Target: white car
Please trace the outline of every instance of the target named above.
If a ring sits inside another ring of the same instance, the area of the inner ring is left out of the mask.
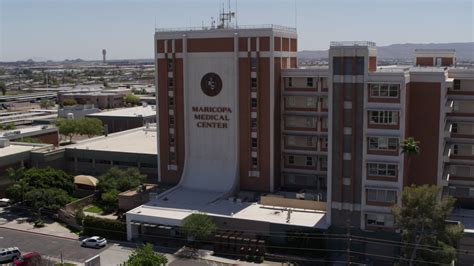
[[[19,249],[16,247],[9,247],[11,248],[6,248],[0,249],[0,260],[1,262],[12,261],[16,258],[17,258],[21,257],[21,253]]]
[[[81,246],[84,247],[88,247],[99,248],[104,247],[108,244],[107,243],[106,239],[98,236],[94,236],[92,237],[87,238],[83,240],[82,239]]]
[[[11,199],[5,198],[1,198],[0,201],[0,206],[3,207],[9,206],[11,201],[9,200]]]

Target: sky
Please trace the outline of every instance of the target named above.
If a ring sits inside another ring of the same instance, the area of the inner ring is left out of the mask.
[[[227,5],[227,0],[0,0],[0,61],[11,61],[31,59],[40,60],[60,60],[81,58],[87,60],[101,60],[103,48],[107,50],[107,59],[138,59],[153,58],[153,46],[154,28],[198,27],[204,24],[209,25],[212,17],[217,17],[222,1]],[[237,2],[237,20],[239,25],[278,24],[292,27],[296,25],[298,33],[298,50],[320,50],[327,49],[330,41],[359,40],[374,41],[380,46],[398,43],[427,43],[474,42],[474,0],[230,0],[234,10]]]

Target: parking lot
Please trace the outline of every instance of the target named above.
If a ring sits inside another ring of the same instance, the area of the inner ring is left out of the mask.
[[[0,228],[0,247],[3,248],[15,246],[19,248],[23,252],[28,252],[35,251],[43,255],[56,258],[60,258],[62,256],[66,260],[82,262],[104,251],[107,247],[99,249],[84,248],[80,246],[80,241],[76,240],[73,240],[27,232],[23,232],[4,228]]]

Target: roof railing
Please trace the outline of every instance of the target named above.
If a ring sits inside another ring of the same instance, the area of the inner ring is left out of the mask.
[[[192,27],[170,28],[155,28],[155,32],[168,32],[191,31],[196,31],[217,30],[215,31],[222,30],[228,30],[251,29],[272,29],[281,31],[292,32],[296,33],[296,28],[278,25],[272,24],[264,24],[260,25],[242,25],[227,27],[215,27],[210,26]]]
[[[356,46],[371,47],[375,47],[376,45],[376,43],[375,42],[365,41],[331,41],[330,43],[330,47],[343,46]]]

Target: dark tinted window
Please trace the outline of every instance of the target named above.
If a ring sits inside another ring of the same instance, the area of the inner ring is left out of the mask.
[[[343,73],[341,72],[342,58],[340,57],[333,57],[333,74],[336,75],[340,75]]]
[[[357,71],[353,74],[358,75],[363,75],[364,73],[364,57],[356,57],[356,61],[355,64],[356,62],[355,71]]]
[[[352,75],[353,63],[353,58],[351,57],[344,57],[343,59],[344,69],[343,74],[346,75]]]

